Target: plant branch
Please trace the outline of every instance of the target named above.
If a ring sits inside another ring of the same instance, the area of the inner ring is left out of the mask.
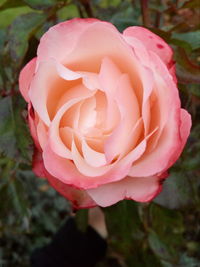
[[[146,27],[150,27],[151,26],[149,13],[148,4],[148,0],[141,0],[141,9],[143,21],[143,25]]]

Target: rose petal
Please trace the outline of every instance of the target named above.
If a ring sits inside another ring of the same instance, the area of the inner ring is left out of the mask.
[[[34,151],[32,161],[32,166],[33,172],[34,172],[36,176],[43,178],[46,176],[46,172],[43,162],[42,154],[41,151],[40,151],[35,147],[34,146]]]
[[[58,63],[54,60],[50,59],[47,61],[41,62],[38,66],[37,71],[32,81],[31,86],[29,92],[29,96],[34,108],[48,127],[50,123],[50,118],[53,114],[56,106],[61,97],[66,91],[73,84],[72,80],[80,79],[80,75],[75,73],[68,69],[60,65],[61,70],[57,67]]]
[[[30,61],[29,61],[21,71],[19,77],[19,88],[22,95],[27,102],[29,102],[30,101],[28,93],[31,82],[35,72],[36,62],[37,58],[34,58]]]
[[[52,186],[62,195],[67,199],[71,201],[73,205],[73,209],[80,209],[87,208],[91,208],[96,206],[96,204],[94,201],[88,194],[85,190],[80,190],[78,189],[61,182],[61,181],[57,179],[48,173],[46,171],[46,177],[51,185]]]
[[[125,74],[120,76],[119,80],[118,85],[113,96],[119,108],[122,118],[119,124],[108,138],[105,143],[105,152],[106,158],[109,163],[116,157],[123,153],[124,153],[124,147],[127,147],[127,135],[129,135],[138,120],[140,115],[140,111],[138,106],[138,102],[130,83],[128,76]]]
[[[86,163],[94,167],[99,167],[105,165],[106,163],[105,155],[94,150],[89,146],[85,140],[83,140],[82,143],[82,149],[84,160],[85,158]]]
[[[48,132],[47,128],[43,122],[39,119],[39,121],[37,125],[37,135],[39,143],[42,149],[44,148],[47,142],[48,138]]]
[[[49,144],[53,151],[60,156],[64,158],[72,159],[71,151],[68,149],[62,141],[59,134],[59,127],[60,121],[65,112],[71,107],[75,104],[82,100],[87,98],[91,96],[91,95],[87,96],[72,99],[63,105],[58,111],[50,126],[49,131]],[[95,94],[92,92],[91,90],[91,94]]]
[[[161,38],[157,35],[145,28],[137,26],[131,26],[133,27],[128,27],[123,33],[124,36],[129,36],[137,39],[141,41],[144,46],[145,46],[147,50],[155,52],[163,61],[165,64],[169,66],[170,65],[172,61],[172,57],[173,53],[171,47]]]
[[[31,135],[33,139],[34,143],[38,150],[41,150],[41,147],[39,141],[38,142],[37,129],[38,117],[36,113],[34,111],[30,102],[28,104],[28,123]]]
[[[71,185],[73,185],[78,188],[83,189],[93,188],[105,183],[107,183],[121,179],[124,177],[126,177],[129,171],[133,157],[129,157],[124,163],[125,164],[120,164],[114,167],[104,175],[100,176],[91,177],[85,176],[79,172],[73,162],[67,159],[61,157],[54,153],[48,143],[43,152],[43,158],[45,167],[48,172],[53,176],[57,178],[64,183]],[[80,155],[78,155],[78,162]],[[133,154],[134,158],[137,156]]]
[[[54,177],[48,173],[44,166],[42,155],[37,149],[34,150],[33,163],[33,170],[36,175],[40,177],[46,177],[51,185],[52,186],[61,194],[73,203],[73,208],[77,209],[84,208],[90,208],[96,206],[96,204],[87,193],[86,191],[77,189],[62,182]]]
[[[134,163],[129,173],[130,176],[135,177],[144,177],[154,175],[164,170],[169,167],[169,163],[176,153],[176,151],[180,149],[181,145],[181,140],[179,132],[180,120],[180,116],[178,108],[176,111],[172,111],[168,119],[168,121],[163,130],[156,147],[151,152],[147,151],[147,153],[142,156],[138,161]]]
[[[99,20],[93,19],[84,19],[74,18],[76,19],[69,20],[58,24],[50,28],[42,37],[39,44],[37,52],[39,61],[48,60],[46,59],[53,58],[60,62],[63,60],[63,57],[66,57],[74,48],[80,37],[85,30],[87,28],[92,24],[97,22]]]
[[[79,171],[81,173],[86,176],[91,177],[101,176],[107,173],[108,173],[108,171],[112,169],[113,166],[111,165],[104,166],[98,167],[93,167],[93,166],[88,164],[85,160],[80,154],[78,150],[74,141],[72,141],[72,156],[74,163]],[[94,162],[93,165],[95,164]],[[97,162],[96,164],[98,164]]]
[[[126,199],[130,199],[141,202],[147,202],[151,200],[161,191],[161,188],[158,177],[150,176],[152,177],[128,177],[120,181],[114,182],[115,183],[110,183],[100,186],[97,188],[87,190],[88,193],[91,197],[99,206],[106,207],[114,204],[121,200]]]

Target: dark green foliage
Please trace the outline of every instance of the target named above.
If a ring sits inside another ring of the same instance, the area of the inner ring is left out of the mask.
[[[9,32],[8,46],[9,48],[10,56],[15,66],[21,65],[23,59],[26,52],[27,52],[28,46],[28,41],[38,28],[40,26],[44,23],[46,16],[42,14],[34,13],[32,13],[34,12],[22,15],[14,20],[10,27]]]
[[[118,266],[137,267],[200,267],[200,120],[200,41],[199,0],[181,0],[177,1],[159,0],[148,0],[148,8],[142,11],[141,4],[146,1],[122,0],[93,0],[89,1],[69,0],[0,0],[0,266],[29,266],[29,256],[33,249],[48,243],[51,237],[71,212],[70,204],[47,184],[45,180],[35,177],[31,170],[31,161],[33,150],[32,143],[26,122],[26,104],[19,93],[18,84],[18,77],[21,69],[30,59],[36,56],[37,45],[42,34],[51,26],[59,22],[75,17],[94,17],[112,22],[121,31],[132,25],[144,25],[165,39],[174,48],[179,88],[183,106],[191,113],[193,121],[193,128],[187,145],[181,157],[176,164],[170,171],[170,178],[165,181],[162,192],[152,203],[142,204],[127,200],[105,209],[106,220],[109,233],[108,243],[109,247],[107,258],[97,266],[102,267]],[[77,212],[77,223],[81,229],[85,229],[87,222],[87,210]]]

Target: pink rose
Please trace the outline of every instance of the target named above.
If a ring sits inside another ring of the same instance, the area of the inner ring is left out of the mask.
[[[29,126],[36,148],[33,160],[33,168],[36,174],[47,178],[49,182],[55,189],[72,202],[76,208],[91,207],[97,205],[105,207],[113,204],[123,199],[131,199],[141,202],[151,201],[161,190],[163,179],[167,177],[167,171],[178,158],[183,149],[189,134],[191,125],[190,115],[180,107],[180,101],[176,84],[175,70],[172,58],[172,50],[161,38],[143,27],[129,27],[121,34],[112,24],[94,19],[74,19],[59,24],[49,29],[42,37],[37,52],[37,57],[31,60],[21,72],[19,80],[20,90],[23,96],[28,103],[29,117]]]

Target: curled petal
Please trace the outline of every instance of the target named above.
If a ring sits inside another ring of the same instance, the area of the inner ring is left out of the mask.
[[[137,39],[141,41],[148,51],[152,51],[156,53],[163,61],[167,66],[170,66],[172,61],[172,57],[173,53],[171,47],[161,38],[157,35],[147,29],[143,27],[135,26],[131,26],[133,27],[128,27],[123,33],[124,36],[129,36]]]
[[[130,199],[141,202],[147,202],[153,199],[161,190],[161,186],[158,177],[150,176],[152,177],[128,177],[119,181],[112,183],[110,183],[100,186],[97,188],[87,190],[88,193],[91,197],[99,206],[106,207],[114,204],[121,200],[126,199]]]
[[[77,189],[72,186],[66,184],[57,179],[48,173],[44,166],[42,155],[37,149],[35,149],[33,159],[33,170],[36,175],[40,177],[47,178],[48,181],[51,185],[53,187],[61,194],[66,198],[72,202],[73,206],[73,208],[77,209],[84,208],[90,208],[96,206],[96,204],[91,198],[86,191]]]
[[[30,62],[25,65],[25,66],[21,71],[19,77],[19,88],[22,95],[27,102],[29,102],[30,101],[28,92],[29,90],[30,85],[35,72],[36,62],[37,58],[33,58]]]

